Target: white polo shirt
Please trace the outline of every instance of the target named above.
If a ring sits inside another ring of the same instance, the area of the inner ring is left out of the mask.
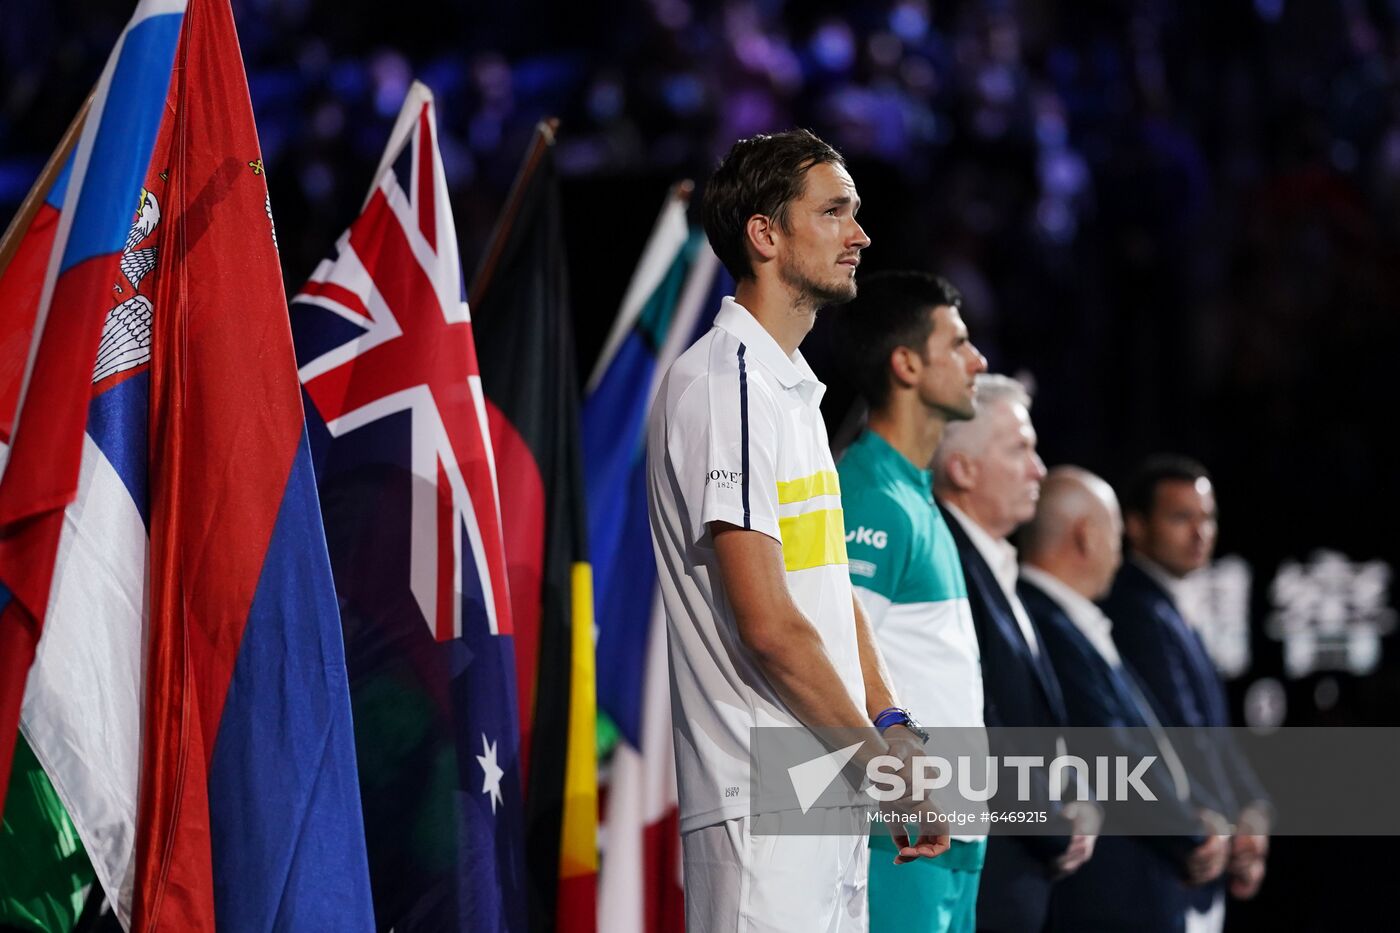
[[[708,526],[716,520],[767,534],[782,543],[787,585],[795,602],[819,633],[841,679],[859,709],[866,707],[855,629],[839,485],[819,405],[825,390],[799,352],[789,358],[769,333],[738,302],[726,297],[711,330],[676,360],[661,383],[649,420],[647,445],[649,514],[668,629],[674,732],[682,832],[777,807],[750,798],[749,753],[751,727],[800,726],[742,643],[720,573]]]

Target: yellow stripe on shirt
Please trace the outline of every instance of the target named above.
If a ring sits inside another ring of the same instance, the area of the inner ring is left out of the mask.
[[[800,515],[780,518],[779,523],[786,571],[791,572],[828,565],[847,563],[843,513],[842,509],[825,509],[808,512]]]
[[[787,481],[781,481],[777,483],[779,504],[789,504],[804,501],[818,496],[839,494],[839,479],[836,471],[821,471],[810,475]]]

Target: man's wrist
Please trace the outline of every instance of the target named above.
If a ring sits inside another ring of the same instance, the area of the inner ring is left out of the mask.
[[[1273,819],[1273,807],[1266,801],[1256,800],[1245,806],[1241,811],[1237,819],[1237,832],[1246,835],[1269,835]]]
[[[883,735],[887,729],[897,726],[904,726],[923,743],[928,741],[928,733],[919,726],[907,709],[896,707],[889,707],[874,716],[872,721],[877,730]]]
[[[1103,823],[1104,815],[1102,808],[1092,801],[1084,800],[1073,800],[1063,805],[1061,812],[1065,818],[1071,822],[1073,833],[1077,835],[1097,835]]]
[[[884,739],[892,748],[897,744],[905,746],[908,754],[907,746],[916,745],[921,751],[927,743],[927,733],[921,729],[916,729],[901,723],[890,727],[881,734]]]
[[[1203,829],[1206,834],[1218,836],[1232,834],[1234,829],[1225,817],[1215,811],[1203,808],[1197,812]]]
[[[891,706],[883,709],[871,717],[872,724],[881,731],[890,726],[905,721],[909,718],[906,710],[900,707]]]

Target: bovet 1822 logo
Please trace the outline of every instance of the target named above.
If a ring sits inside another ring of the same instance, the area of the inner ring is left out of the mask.
[[[709,471],[706,475],[706,485],[713,483],[720,489],[733,489],[743,482],[743,472],[716,469]]]
[[[887,546],[888,540],[887,532],[883,530],[875,530],[861,526],[846,532],[846,542],[867,545],[879,549],[883,549]]]

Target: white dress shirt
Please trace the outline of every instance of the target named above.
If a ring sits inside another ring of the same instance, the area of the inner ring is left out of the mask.
[[[1111,667],[1116,671],[1122,671],[1122,662],[1112,638],[1112,622],[1094,603],[1054,576],[1034,566],[1026,565],[1020,569],[1024,578],[1041,589],[1061,607],[1074,625]],[[1178,798],[1184,801],[1189,798],[1190,784],[1185,768],[1150,704],[1139,688],[1134,677],[1128,672],[1122,678],[1157,744],[1164,763],[1173,780]]]
[[[1186,577],[1174,576],[1158,563],[1139,554],[1133,554],[1128,558],[1164,590],[1187,625],[1205,639],[1206,633],[1201,626],[1202,618],[1209,618],[1209,613],[1203,612],[1202,602],[1206,595],[1200,584],[1199,571]]]
[[[1061,607],[1076,627],[1114,670],[1122,667],[1121,659],[1112,638],[1112,622],[1094,603],[1054,576],[1034,566],[1026,565],[1019,570],[1024,578],[1041,589]]]
[[[994,538],[958,508],[947,502],[942,502],[948,511],[956,518],[983,559],[987,563],[1012,609],[1013,614],[1033,656],[1038,658],[1041,650],[1036,631],[1015,590],[1019,572],[1017,551],[1007,540]]]
[[[1127,558],[1140,568],[1164,590],[1180,610],[1186,595],[1185,579],[1171,574],[1166,569],[1156,562],[1139,554],[1134,553]]]
[[[995,538],[957,507],[945,501],[944,505],[964,530],[982,558],[987,563],[1012,610],[1013,615],[1033,657],[1039,660],[1041,648],[1036,630],[1016,591],[1016,586],[1020,573],[1017,549],[1006,540]],[[1056,736],[1056,754],[1062,757],[1067,755],[1067,745],[1063,736]],[[1088,791],[1080,791],[1081,799],[1087,799]]]

